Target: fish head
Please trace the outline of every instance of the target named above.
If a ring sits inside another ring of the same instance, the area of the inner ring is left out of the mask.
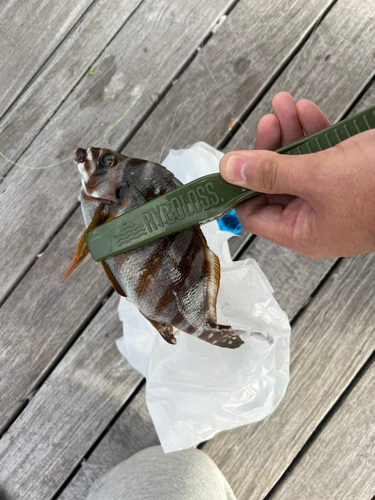
[[[129,157],[123,155],[113,150],[105,148],[100,148],[90,147],[86,149],[80,148],[75,150],[74,162],[76,163],[81,176],[83,191],[89,198],[102,203],[109,204],[119,204],[123,196],[123,191],[128,187],[128,183],[126,179],[126,167]]]

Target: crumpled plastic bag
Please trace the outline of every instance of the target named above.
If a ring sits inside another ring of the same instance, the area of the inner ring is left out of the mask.
[[[273,296],[273,289],[254,259],[232,262],[227,241],[233,234],[219,230],[217,221],[201,226],[210,247],[221,261],[221,280],[217,303],[217,319],[219,324],[230,324],[235,330],[244,330],[244,345],[234,350],[214,346],[191,335],[180,332],[177,337],[177,345],[167,344],[134,305],[125,298],[120,298],[119,315],[123,324],[124,336],[116,342],[119,349],[133,367],[146,377],[146,402],[159,439],[165,453],[188,448],[213,437],[218,432],[261,420],[272,413],[284,395],[289,379],[289,349],[290,327],[286,313],[282,311]],[[186,150],[175,151],[171,150],[163,164],[184,183],[206,174],[216,172],[222,153],[201,142]]]

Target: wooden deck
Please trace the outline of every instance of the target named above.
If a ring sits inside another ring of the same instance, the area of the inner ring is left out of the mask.
[[[270,110],[271,97],[281,89],[290,92],[295,99],[308,98],[319,104],[332,122],[374,104],[375,9],[373,0],[181,0],[67,0],[57,3],[46,0],[6,0],[0,12],[1,39],[0,80],[0,152],[22,165],[37,167],[52,164],[72,155],[74,148],[91,144],[140,97],[122,122],[108,135],[107,145],[133,156],[158,161],[172,148],[182,148],[201,140],[226,151],[253,147],[258,119]],[[23,169],[0,159],[1,262],[0,277],[0,500],[83,500],[94,479],[119,462],[158,441],[145,404],[143,379],[119,354],[114,342],[123,333],[116,311],[118,300],[99,266],[88,259],[62,287],[61,283],[84,227],[77,198],[80,185],[79,175],[72,161],[44,170]],[[275,288],[275,296],[292,321],[291,380],[285,398],[272,416],[259,423],[222,433],[201,447],[222,469],[239,500],[327,499],[370,500],[375,497],[375,254],[342,259],[311,260],[257,238],[242,238],[232,244],[235,255],[255,257]],[[171,53],[172,47],[187,29],[186,34]],[[231,132],[227,125],[236,118]]]

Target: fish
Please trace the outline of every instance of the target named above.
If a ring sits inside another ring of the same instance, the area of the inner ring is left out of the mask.
[[[102,262],[105,271],[116,292],[125,297],[136,305],[145,318],[152,324],[167,343],[176,344],[176,335],[179,330],[219,347],[235,349],[244,343],[241,337],[241,331],[233,330],[231,326],[217,323],[216,304],[220,281],[220,263],[218,258],[209,248],[206,240],[199,226],[195,226],[124,253],[107,259]],[[80,173],[82,186],[80,194],[82,214],[87,229],[84,234],[96,227],[182,185],[178,179],[162,165],[146,160],[129,157],[110,149],[90,147],[76,149],[74,161]],[[65,276],[63,282],[85,257],[89,252],[83,235],[79,241],[72,264]]]

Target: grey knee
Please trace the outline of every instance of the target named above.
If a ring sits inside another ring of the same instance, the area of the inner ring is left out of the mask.
[[[87,500],[163,500],[167,499],[172,500],[235,500],[234,494],[222,473],[211,459],[200,450],[192,449],[165,454],[160,446],[155,446],[139,452],[109,471],[92,486]]]

